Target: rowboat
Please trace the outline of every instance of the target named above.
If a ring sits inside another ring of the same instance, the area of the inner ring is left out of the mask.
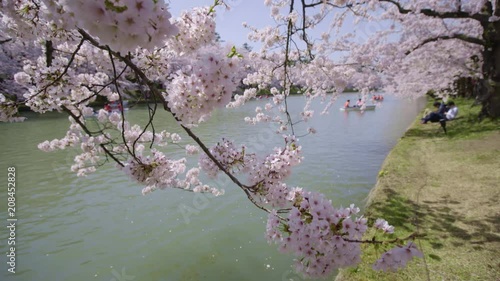
[[[375,110],[376,106],[377,105],[367,105],[363,107],[352,107],[345,108],[343,107],[339,109],[342,111],[362,111],[371,110]]]
[[[121,104],[119,101],[114,101],[109,103],[104,106],[104,109],[109,112],[120,112],[124,110],[128,110],[128,102],[127,100],[123,100]],[[123,103],[123,108],[122,106]]]

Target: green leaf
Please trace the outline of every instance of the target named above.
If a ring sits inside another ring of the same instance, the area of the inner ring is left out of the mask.
[[[127,10],[129,8],[126,6],[116,6],[113,2],[109,0],[105,0],[105,6],[107,10],[113,11],[119,13],[121,13]]]
[[[214,4],[211,6],[210,7],[208,14],[209,15],[215,11],[215,7],[221,4],[219,0],[214,0]]]
[[[243,56],[237,52],[237,51],[235,46],[234,45],[231,49],[230,53],[226,56],[229,58],[233,58],[232,57],[236,56],[240,58],[244,57]]]

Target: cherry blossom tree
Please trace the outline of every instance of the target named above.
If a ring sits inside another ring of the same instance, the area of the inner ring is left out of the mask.
[[[39,46],[41,55],[26,59],[13,79],[22,89],[22,99],[8,101],[3,92],[0,97],[2,121],[16,121],[16,107],[21,103],[38,113],[52,111],[65,112],[69,117],[70,125],[65,136],[38,144],[40,149],[46,151],[73,148],[81,151],[71,168],[79,176],[84,176],[112,162],[129,177],[143,186],[142,193],[147,194],[159,189],[174,188],[192,192],[208,192],[220,196],[225,192],[202,182],[200,175],[204,173],[211,178],[228,177],[256,207],[268,213],[266,235],[270,243],[277,243],[281,251],[295,255],[297,271],[308,277],[324,277],[337,268],[352,266],[360,262],[361,244],[395,244],[374,265],[375,270],[395,270],[406,265],[414,256],[423,256],[412,241],[420,234],[416,233],[400,238],[362,238],[371,226],[383,234],[391,234],[395,230],[386,220],[378,219],[370,226],[357,207],[337,208],[322,194],[289,184],[286,180],[303,159],[298,135],[315,133],[314,127],[300,133],[294,125],[298,122],[306,122],[315,115],[310,108],[311,101],[318,98],[327,101],[326,110],[349,82],[366,93],[382,80],[378,70],[393,70],[370,52],[363,58],[364,44],[348,44],[347,35],[331,40],[329,31],[320,35],[320,41],[313,40],[310,33],[330,17],[332,32],[342,24],[348,14],[367,18],[370,11],[380,11],[379,1],[352,3],[345,1],[265,1],[277,25],[258,30],[250,26],[250,39],[262,42],[263,49],[253,52],[217,42],[215,16],[217,6],[228,6],[222,1],[216,0],[213,6],[194,8],[173,18],[165,2],[153,0],[15,0],[2,2],[2,29],[11,41],[25,42]],[[282,145],[263,155],[250,151],[245,144],[235,144],[228,136],[209,146],[194,133],[216,108],[237,108],[256,96],[263,89],[269,90],[274,98],[262,108],[256,108],[256,114],[242,120],[250,125],[262,122],[276,124],[278,138],[282,138]],[[135,90],[148,99],[149,120],[143,124],[130,123],[123,111],[111,112],[101,109],[95,112],[91,105],[98,98],[123,104],[127,91]],[[169,111],[184,133],[196,143],[183,146],[183,136],[166,130],[158,131],[153,122],[158,109]],[[306,101],[297,121],[293,118],[286,101],[293,90],[302,94]],[[174,158],[162,148],[174,144],[190,155],[199,154],[198,166],[189,167],[185,158]],[[335,52],[352,50],[350,59],[335,59]],[[233,96],[242,81],[245,91]],[[383,54],[390,54],[391,48],[377,47]],[[401,73],[405,66],[399,66],[393,73]]]
[[[23,62],[28,59],[34,59],[42,54],[41,53],[40,49],[30,42],[24,42],[20,40],[15,40],[0,30],[0,95],[0,106],[3,110],[0,111],[0,121],[5,121],[9,119],[12,121],[21,121],[23,117],[11,117],[17,114],[17,108],[14,103],[23,95],[16,95],[19,93],[23,93],[26,89],[25,87],[15,82],[13,78],[16,73],[22,70]]]
[[[480,0],[460,1],[419,1],[375,0],[347,0],[345,1],[301,1],[303,8],[316,8],[322,12],[305,16],[297,29],[303,33],[303,38],[309,49],[318,53],[319,48],[345,52],[346,54],[341,61],[347,65],[356,66],[356,74],[352,83],[361,90],[374,85],[375,80],[382,79],[385,91],[391,93],[412,98],[425,95],[429,91],[451,90],[456,79],[470,77],[475,82],[473,94],[482,105],[481,117],[500,117],[500,91],[498,87],[500,77],[498,69],[499,23],[500,8],[497,1]],[[323,23],[328,22],[328,32],[322,33],[320,40],[307,37],[306,31],[321,23],[314,19],[319,19]],[[352,32],[344,32],[342,26],[359,24]],[[335,36],[331,36],[334,30],[342,30]],[[333,12],[333,16],[326,15]]]
[[[480,117],[491,117],[495,118],[500,116],[500,71],[498,70],[500,53],[500,7],[498,1],[479,0],[475,1],[413,1],[379,0],[381,12],[377,15],[369,14],[368,19],[372,17],[390,24],[390,30],[380,30],[364,44],[360,44],[359,50],[368,51],[370,64],[378,69],[387,79],[386,85],[388,90],[397,94],[411,96],[422,95],[431,90],[449,89],[458,78],[469,77],[476,81],[474,94],[482,106]],[[395,34],[399,35],[395,41],[389,38]],[[364,3],[359,2],[346,5],[354,5]]]

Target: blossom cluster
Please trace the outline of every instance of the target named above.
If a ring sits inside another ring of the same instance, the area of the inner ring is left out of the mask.
[[[356,217],[360,210],[353,205],[347,208],[334,208],[331,201],[320,193],[307,191],[299,187],[290,187],[284,182],[291,173],[291,168],[301,162],[302,158],[297,141],[292,137],[285,137],[286,148],[277,148],[263,160],[245,151],[244,147],[238,149],[232,141],[224,140],[210,149],[211,154],[228,170],[237,170],[248,174],[250,186],[257,197],[265,204],[277,209],[273,209],[269,215],[266,228],[266,236],[269,242],[274,242],[279,244],[280,251],[293,254],[296,258],[295,268],[306,277],[315,278],[326,276],[336,269],[358,264],[361,260],[361,240],[368,228],[367,219],[362,216]],[[413,246],[395,247],[383,255],[374,265],[375,269],[393,270],[403,266],[414,257],[421,257],[422,253]],[[210,177],[215,177],[220,170],[217,165],[205,154],[200,157],[200,166]],[[373,227],[381,230],[385,233],[393,233],[395,228],[382,219],[377,219]],[[287,217],[282,217],[277,210],[287,210]]]
[[[373,269],[375,270],[392,271],[396,271],[400,268],[405,267],[408,262],[412,260],[413,257],[418,257],[423,258],[423,253],[417,249],[416,245],[412,242],[408,242],[406,246],[397,246],[382,255],[380,259],[373,265]]]
[[[142,190],[143,196],[158,189],[176,188],[198,192],[210,193],[216,196],[224,195],[224,190],[213,187],[202,183],[199,178],[200,172],[199,168],[192,168],[185,172],[186,168],[186,158],[176,159],[171,159],[161,151],[153,149],[151,156],[139,156],[136,158],[132,158],[121,168],[129,177],[145,186]],[[184,178],[181,176],[185,173]]]
[[[210,193],[216,196],[224,195],[225,191],[223,189],[219,189],[202,183],[199,178],[200,172],[200,168],[191,168],[186,174],[185,179],[179,180],[178,184],[179,188],[188,190],[192,190],[193,192],[197,192]]]
[[[96,97],[95,92],[111,101],[118,99],[118,94],[109,87],[103,87],[109,82],[109,77],[106,73],[94,70],[93,73],[79,73],[86,68],[82,65],[84,60],[76,60],[75,64],[70,67],[66,67],[69,61],[68,57],[58,56],[53,59],[51,65],[47,66],[46,56],[41,56],[35,61],[27,61],[22,70],[14,75],[14,80],[27,89],[23,95],[27,105],[34,111],[42,113],[55,110],[61,111],[63,106],[72,107],[76,104],[82,109],[91,102],[95,101]],[[67,44],[57,46],[64,50],[68,50],[73,51],[71,46]]]
[[[284,148],[275,148],[273,153],[269,154],[263,161],[255,158],[249,163],[251,168],[248,173],[250,186],[255,186],[257,193],[261,196],[260,200],[274,207],[281,208],[285,208],[289,200],[290,192],[290,188],[286,185],[285,181],[291,173],[293,167],[298,165],[302,161],[301,146],[297,145],[296,141],[292,138]]]
[[[236,89],[238,82],[236,78],[238,73],[239,58],[235,57],[230,58],[220,52],[210,51],[212,48],[205,50],[201,50],[195,58],[191,61],[190,65],[176,72],[173,76],[172,80],[168,85],[164,97],[167,102],[170,109],[177,119],[181,121],[184,125],[193,125],[205,121],[211,114],[214,109],[226,106],[230,101],[233,93]]]
[[[168,9],[168,5],[163,1],[124,0],[114,1],[86,0],[66,1],[62,0],[56,1],[44,1],[49,3],[48,7],[53,11],[52,15],[57,15],[59,18],[53,18],[54,22],[61,22],[61,25],[73,22],[76,28],[81,28],[88,31],[92,35],[98,37],[101,44],[108,45],[111,49],[125,54],[130,51],[134,51],[138,46],[147,49],[151,49],[157,46],[163,46],[166,39],[178,33],[178,28],[170,22],[171,15]]]
[[[82,152],[74,157],[74,163],[71,167],[71,170],[79,176],[85,176],[96,171],[96,167],[103,163],[104,152],[101,145],[109,142],[111,136],[104,134],[95,137],[85,134],[80,126],[76,121],[76,120],[70,117],[71,125],[64,138],[58,139],[54,139],[50,141],[44,141],[37,146],[40,150],[48,152],[57,150],[61,150],[79,145]]]
[[[180,16],[175,20],[174,24],[179,30],[178,34],[167,42],[168,47],[175,52],[180,54],[193,52],[199,49],[203,46],[209,45],[213,43],[215,39],[215,13],[210,13],[209,7],[199,7],[191,10],[182,12]]]
[[[24,121],[25,117],[21,117],[17,116],[18,110],[17,106],[12,101],[8,101],[4,95],[0,93],[0,122],[17,122]]]
[[[146,191],[143,190],[144,193],[157,189],[164,189],[168,187],[174,187],[178,186],[177,178],[179,174],[184,173],[186,168],[186,159],[182,158],[177,160],[169,159],[163,152],[153,149],[151,152],[152,156],[139,156],[135,159],[130,159],[122,169],[129,177],[146,186]]]
[[[313,192],[304,192],[295,197],[294,204],[286,220],[279,218],[275,212],[269,214],[266,230],[268,240],[279,244],[280,250],[287,253],[293,253],[296,257],[296,270],[308,277],[318,277],[325,276],[337,268],[354,265],[360,262],[360,243],[349,243],[346,239],[359,239],[366,230],[366,219],[362,218],[351,219],[351,215],[358,213],[359,209],[355,207],[335,209],[330,202],[321,194]]]
[[[245,147],[243,146],[239,148],[231,141],[226,139],[224,139],[209,149],[210,152],[214,157],[226,170],[231,172],[240,170],[244,167],[248,166],[248,162],[252,160],[254,155],[245,154]],[[215,179],[221,170],[209,157],[205,152],[199,158],[199,165],[202,170],[209,176]]]
[[[41,54],[41,50],[33,44],[7,37],[7,34],[2,34],[1,27],[0,28],[0,42],[7,41],[1,44],[0,45],[0,71],[1,75],[0,82],[0,93],[14,96],[15,94],[19,99],[26,88],[22,85],[16,83],[14,79],[14,75],[21,70],[25,61],[37,58]]]
[[[379,229],[383,231],[385,233],[393,233],[394,231],[394,227],[390,225],[389,224],[386,220],[379,218],[375,221],[375,222],[373,226],[377,229]]]
[[[325,198],[323,194],[295,189],[293,197],[291,210],[286,218],[281,218],[275,210],[269,214],[266,229],[266,235],[269,242],[277,243],[282,252],[295,254],[296,258],[295,269],[306,277],[315,278],[324,277],[336,269],[343,267],[354,266],[360,262],[361,249],[359,241],[368,228],[367,218],[354,216],[359,213],[359,209],[353,205],[347,208],[334,208],[331,201]],[[405,266],[408,261],[415,257],[422,257],[422,253],[411,243],[404,247],[397,247],[383,254],[380,260],[375,263],[374,269],[393,270]]]

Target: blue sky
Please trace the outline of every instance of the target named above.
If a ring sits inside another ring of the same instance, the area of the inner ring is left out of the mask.
[[[242,26],[241,22],[246,22],[250,25],[259,28],[273,24],[273,20],[271,19],[269,10],[264,4],[264,0],[228,0],[227,3],[231,5],[231,10],[227,11],[221,7],[217,9],[217,15],[216,19],[217,25],[217,31],[220,35],[222,40],[237,46],[242,46],[245,42],[250,44],[252,46],[256,46],[256,44],[251,42],[247,38],[249,31]],[[209,6],[213,4],[214,0],[172,0],[166,2],[170,4],[171,12],[173,17],[177,17],[181,11],[192,7],[201,6]]]
[[[231,6],[231,10],[227,11],[222,7],[218,7],[216,19],[217,25],[216,31],[220,34],[222,40],[232,45],[240,47],[246,42],[256,50],[261,47],[260,43],[251,42],[247,37],[250,31],[242,26],[242,22],[247,22],[250,26],[261,28],[269,25],[274,26],[274,21],[271,17],[269,8],[264,5],[264,0],[225,0]],[[357,28],[357,36],[353,40],[359,43],[363,42],[376,31],[387,29],[390,23],[372,22],[368,23],[362,22],[354,26],[352,16],[348,16],[340,33],[346,33],[354,28]],[[171,12],[174,18],[178,16],[182,10],[188,9],[198,6],[212,6],[215,0],[165,0],[170,6]],[[318,26],[316,30],[308,32],[314,37],[319,37],[322,32],[326,31],[329,23],[327,18],[323,23]],[[335,57],[340,57],[343,53],[338,53]]]

